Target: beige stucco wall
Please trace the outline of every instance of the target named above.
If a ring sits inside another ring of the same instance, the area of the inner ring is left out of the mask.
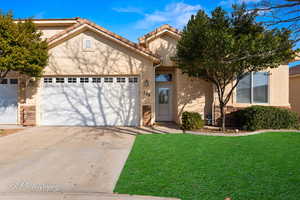
[[[160,56],[162,60],[162,63],[160,63],[164,66],[174,66],[174,62],[171,61],[171,58],[175,55],[176,51],[176,47],[178,39],[175,38],[171,36],[166,33],[166,34],[161,35],[161,36],[150,41],[149,42],[147,45],[150,50],[154,53]]]
[[[265,71],[270,73],[269,80],[269,102],[264,104],[258,104],[261,105],[269,106],[284,107],[290,107],[289,100],[289,70],[288,65],[281,65],[277,68],[269,69],[270,70],[265,70]],[[256,104],[241,103],[237,103],[236,100],[236,91],[234,91],[232,97],[229,102],[227,106],[240,107],[247,107]],[[218,103],[216,91],[214,95],[215,99],[215,105],[219,104]]]
[[[273,106],[280,107],[286,107],[286,108],[290,107],[289,98],[289,69],[288,65],[281,65],[277,68],[269,69],[264,71],[270,73],[269,80],[269,101],[268,103],[258,104],[252,103],[254,104],[244,103],[237,103],[236,100],[236,89],[233,93],[231,98],[227,105],[227,106],[240,107],[238,108],[247,107],[253,105]],[[216,90],[214,90],[214,105],[218,105],[219,104]],[[228,86],[228,90],[229,92],[229,88]]]
[[[41,37],[44,39],[47,38],[49,38],[58,33],[64,30],[70,26],[38,26],[37,29],[39,30],[43,33]]]
[[[93,76],[114,75],[134,75],[140,77],[140,122],[142,125],[142,105],[151,105],[152,111],[154,108],[154,74],[153,64],[151,60],[128,48],[123,46],[116,42],[108,39],[92,31],[85,30],[74,37],[61,43],[53,48],[49,50],[50,57],[48,66],[44,69],[44,76],[76,76],[89,75]],[[27,89],[27,93],[30,94],[35,90],[29,101],[37,103],[37,123],[39,126],[40,118],[39,111],[40,93],[43,82],[40,82],[38,88]],[[93,51],[85,51],[82,47],[84,37],[85,38],[93,39]],[[145,86],[144,81],[148,80],[150,86]],[[154,113],[152,113],[152,121],[154,121]]]
[[[290,99],[291,108],[292,110],[298,112],[300,116],[300,75],[293,75],[295,76],[290,76],[289,81],[290,81],[289,86],[290,92],[289,101]]]
[[[212,113],[213,91],[211,83],[201,79],[188,77],[187,75],[182,73],[180,69],[176,69],[176,101],[177,111],[176,122],[180,122],[181,115],[184,111],[197,112],[201,114],[203,118],[210,117]]]
[[[173,108],[174,106],[173,119],[178,123],[180,123],[181,115],[184,111],[197,112],[201,114],[203,118],[211,114],[212,108],[213,92],[211,83],[197,78],[191,78],[184,74],[182,74],[181,70],[174,67],[174,62],[171,61],[171,58],[175,55],[176,51],[176,47],[178,39],[171,35],[166,33],[154,39],[150,40],[147,45],[151,51],[160,56],[162,60],[161,66],[163,66],[165,70],[159,70],[160,73],[164,72],[172,73],[174,78],[173,85],[174,83]],[[167,70],[169,67],[169,71]]]

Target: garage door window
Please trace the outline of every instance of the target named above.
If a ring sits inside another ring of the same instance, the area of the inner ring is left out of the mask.
[[[123,77],[120,78],[119,76],[117,79],[118,84],[119,83],[125,83],[125,80],[127,80]]]
[[[101,82],[101,78],[95,77],[93,79],[92,77],[92,82],[95,83],[100,83]]]
[[[44,78],[44,83],[52,83],[53,81],[53,79],[51,78]]]
[[[8,84],[8,80],[6,79],[2,79],[4,80],[0,81],[0,84]]]
[[[80,78],[80,83],[88,83],[89,82],[89,78],[85,77],[84,78]]]
[[[10,79],[10,84],[18,84],[18,79]]]
[[[129,79],[129,83],[137,83],[138,82],[138,78],[136,77],[130,77]]]
[[[71,78],[73,77],[69,78],[68,79],[68,83],[77,83],[77,78],[73,78],[75,77]]]
[[[113,78],[111,77],[105,77],[104,80],[105,83],[113,83]]]
[[[64,83],[65,82],[64,78],[56,78],[56,83]]]

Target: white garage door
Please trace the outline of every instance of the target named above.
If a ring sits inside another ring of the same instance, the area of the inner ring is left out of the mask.
[[[0,84],[0,124],[17,124],[18,99],[17,96],[18,80],[16,79],[4,79]]]
[[[41,125],[50,126],[138,126],[139,118],[139,106],[138,77],[56,77],[58,78],[44,77],[44,85],[41,92]]]

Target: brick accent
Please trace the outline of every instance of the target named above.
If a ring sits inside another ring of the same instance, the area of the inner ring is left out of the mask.
[[[21,105],[21,113],[20,111],[21,117],[21,124],[25,126],[35,126],[36,124],[36,106],[34,105]]]
[[[142,109],[143,115],[143,125],[146,126],[151,126],[151,118],[152,120],[151,113],[151,106],[149,105],[143,105]]]

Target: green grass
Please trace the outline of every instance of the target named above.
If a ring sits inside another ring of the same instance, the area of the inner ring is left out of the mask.
[[[222,200],[226,197],[231,197],[235,200],[300,200],[300,133],[264,133],[264,134],[241,137],[221,137],[174,134],[175,135],[146,135],[138,136],[128,159],[116,186],[115,192],[120,193],[147,195],[170,197],[176,197],[185,200]]]

